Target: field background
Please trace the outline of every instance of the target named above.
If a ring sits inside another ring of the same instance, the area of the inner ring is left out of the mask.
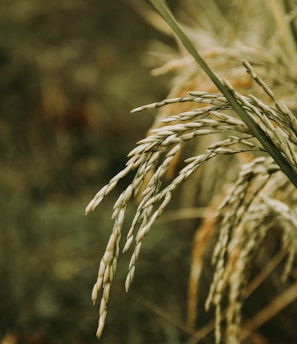
[[[142,138],[153,119],[149,114],[134,116],[129,113],[133,107],[166,96],[166,78],[151,78],[149,68],[144,62],[149,41],[160,36],[134,10],[129,2],[64,0],[49,2],[12,0],[1,2],[0,7],[0,170],[1,235],[0,264],[1,285],[0,290],[0,343],[96,343],[97,307],[92,307],[90,295],[97,273],[98,263],[104,249],[111,226],[111,197],[100,210],[86,218],[84,214],[85,207],[96,191],[124,165],[126,155],[138,139]],[[156,332],[142,320],[150,313],[124,293],[124,276],[127,269],[119,267],[118,283],[113,292],[106,343],[141,343],[145,331]],[[144,289],[158,289],[151,275]],[[149,272],[153,264],[142,262]]]

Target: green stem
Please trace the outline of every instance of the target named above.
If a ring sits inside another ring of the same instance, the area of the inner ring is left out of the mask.
[[[150,0],[151,3],[178,37],[184,46],[208,76],[229,102],[233,109],[247,126],[252,134],[256,137],[261,144],[283,171],[294,185],[297,189],[297,175],[295,171],[275,145],[269,136],[267,136],[263,130],[258,126],[237,101],[233,94],[223,84],[213,72],[195,48],[181,28],[162,0]]]

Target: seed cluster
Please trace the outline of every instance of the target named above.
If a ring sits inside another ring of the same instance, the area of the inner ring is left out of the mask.
[[[121,192],[114,205],[112,217],[114,225],[98,270],[98,276],[92,291],[92,299],[95,304],[100,292],[101,298],[97,336],[101,336],[105,323],[110,290],[120,253],[120,245],[128,204],[133,199],[138,199],[138,206],[126,235],[123,253],[133,247],[125,287],[128,292],[134,277],[136,262],[139,257],[143,240],[172,199],[173,192],[201,167],[211,160],[221,155],[232,155],[247,152],[258,152],[250,163],[242,165],[240,172],[232,190],[218,209],[216,220],[219,233],[213,256],[215,271],[206,306],[214,305],[216,309],[216,340],[219,344],[221,337],[221,321],[224,316],[222,309],[223,296],[228,292],[227,323],[228,343],[235,343],[240,336],[241,312],[249,275],[249,267],[253,256],[263,241],[269,230],[277,225],[282,229],[283,245],[290,253],[285,271],[286,276],[290,270],[297,246],[297,217],[295,208],[289,208],[284,201],[285,197],[296,197],[296,193],[290,182],[286,180],[280,169],[253,137],[244,123],[235,116],[228,101],[221,94],[204,92],[190,92],[186,97],[169,99],[134,109],[133,112],[179,103],[189,102],[200,104],[196,109],[164,118],[162,126],[151,130],[148,136],[138,142],[136,147],[129,153],[125,168],[112,178],[94,197],[85,209],[87,214],[94,210],[125,176],[133,172],[134,177],[131,183]],[[275,106],[268,105],[253,95],[244,96],[237,92],[225,81],[225,86],[231,90],[237,101],[273,142],[294,170],[297,171],[296,145],[297,119],[284,103],[277,100],[271,90],[254,71],[249,63],[244,60],[244,65],[250,75],[272,100]],[[216,141],[210,144],[201,154],[187,158],[171,183],[164,183],[165,175],[174,159],[188,142],[207,135],[215,137]],[[275,196],[281,187],[283,199],[276,199]]]

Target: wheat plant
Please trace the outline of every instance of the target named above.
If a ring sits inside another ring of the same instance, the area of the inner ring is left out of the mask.
[[[152,4],[169,25],[190,55],[190,60],[179,64],[187,69],[186,78],[180,78],[171,93],[174,97],[133,109],[133,113],[156,108],[172,110],[160,112],[154,126],[129,154],[125,167],[108,182],[94,197],[85,209],[87,214],[94,210],[122,179],[129,175],[133,176],[131,182],[119,195],[114,205],[112,217],[114,225],[99,267],[98,276],[92,291],[93,303],[101,295],[97,335],[100,339],[106,320],[108,300],[120,253],[121,240],[124,236],[123,252],[132,251],[125,286],[127,292],[132,284],[143,241],[156,221],[160,218],[178,188],[182,187],[194,173],[202,180],[208,179],[198,172],[205,169],[209,177],[208,184],[214,183],[215,171],[220,169],[221,156],[236,156],[237,164],[230,168],[231,179],[222,180],[219,189],[212,188],[212,195],[207,198],[210,207],[216,203],[215,210],[205,215],[205,222],[197,231],[197,239],[194,243],[192,268],[189,285],[188,325],[192,332],[193,344],[202,338],[194,331],[197,316],[198,281],[201,275],[205,247],[210,238],[215,238],[212,260],[214,275],[205,304],[206,309],[215,308],[215,342],[237,343],[251,335],[264,320],[266,313],[255,322],[242,323],[242,307],[251,290],[251,267],[255,256],[270,231],[280,231],[282,240],[281,250],[287,258],[283,273],[284,279],[292,269],[297,248],[297,214],[296,210],[297,162],[297,118],[284,102],[277,97],[269,85],[275,86],[293,108],[297,101],[287,92],[297,84],[291,69],[292,59],[296,59],[294,48],[287,41],[294,42],[287,18],[295,14],[291,11],[284,20],[284,13],[279,13],[281,1],[271,1],[271,11],[280,22],[276,20],[286,45],[282,55],[277,51],[266,55],[255,49],[219,49],[211,53],[204,52],[200,55],[197,50],[162,1],[152,0]],[[192,142],[199,142],[199,149],[180,164],[181,155]],[[138,204],[132,221],[125,232],[126,212],[132,201]],[[213,67],[222,66],[222,58],[228,79],[213,72]],[[243,79],[248,87],[242,92],[235,89]],[[280,88],[275,80],[283,76],[287,87]],[[290,290],[290,301],[297,299],[296,287]],[[204,71],[214,85],[206,87],[206,77],[201,75]],[[205,90],[189,89],[190,86],[200,86]],[[194,264],[200,264],[200,269],[193,269]],[[213,201],[218,194],[219,204]],[[276,76],[268,72],[277,70]],[[247,58],[240,61],[240,55]],[[197,193],[202,192],[197,185]],[[168,180],[168,173],[173,177]]]

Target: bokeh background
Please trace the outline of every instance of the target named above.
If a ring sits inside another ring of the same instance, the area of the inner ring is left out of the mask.
[[[0,200],[1,205],[0,238],[0,344],[27,343],[97,343],[95,336],[97,324],[98,306],[91,305],[90,294],[112,225],[110,218],[116,193],[112,195],[90,216],[83,215],[85,207],[93,196],[125,163],[126,155],[138,139],[142,138],[153,120],[152,113],[129,115],[131,108],[165,97],[169,89],[167,76],[153,78],[145,61],[152,40],[165,38],[146,23],[130,1],[71,0],[47,1],[1,0],[0,5]],[[196,225],[183,222],[183,226],[164,224],[150,235],[146,242],[131,291],[128,295],[123,291],[128,257],[121,259],[112,291],[106,328],[102,339],[102,343],[178,343],[181,335],[175,325],[156,314],[160,307],[174,318],[185,318],[186,293],[190,240]]]

